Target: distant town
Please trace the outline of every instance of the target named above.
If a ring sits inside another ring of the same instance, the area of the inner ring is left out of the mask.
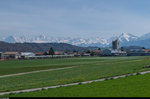
[[[112,41],[112,48],[102,48],[104,49],[99,48],[94,50],[80,51],[75,51],[75,50],[71,52],[66,51],[68,50],[62,52],[60,51],[56,51],[51,47],[48,51],[44,52],[0,52],[0,59],[2,60],[19,59],[41,59],[56,58],[60,58],[73,57],[77,57],[94,56],[150,56],[150,49],[145,49],[144,47],[138,46],[131,46],[119,47],[119,40],[117,39],[114,41]]]

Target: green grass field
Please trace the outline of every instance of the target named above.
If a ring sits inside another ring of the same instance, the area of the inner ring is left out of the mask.
[[[58,68],[71,66],[84,65],[89,64],[89,65],[94,63],[107,62],[120,61],[121,59],[121,61],[133,59],[134,60],[144,58],[146,57],[88,57],[86,58],[69,58],[63,59],[65,58],[61,59],[62,58],[58,59],[42,59],[26,60],[18,60],[4,61],[0,61],[0,75],[12,74],[17,73],[33,71],[38,70],[42,70],[54,68]]]
[[[5,97],[150,97],[150,79],[150,74],[143,74],[145,75],[140,75],[132,76],[124,78],[121,78],[113,80],[109,80],[101,82],[96,82],[88,84],[83,85],[79,85],[64,87],[60,87],[55,89],[51,89],[39,91],[33,92],[22,93],[16,94],[2,96]]]
[[[4,75],[20,73],[25,72],[29,72],[38,70],[42,70],[58,68],[67,67],[72,67],[73,65],[73,68],[67,69],[50,71],[27,74],[9,77],[0,78],[0,92],[10,91],[17,90],[35,88],[45,87],[54,85],[58,85],[76,82],[86,81],[98,79],[106,77],[109,77],[124,74],[132,73],[142,71],[150,70],[149,68],[142,68],[145,66],[150,64],[150,57],[146,56],[143,56],[139,57],[94,57],[74,58],[54,59],[48,59],[28,60],[20,60],[4,61],[0,61],[0,76]]]

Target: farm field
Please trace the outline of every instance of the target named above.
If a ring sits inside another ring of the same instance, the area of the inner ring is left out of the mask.
[[[125,74],[137,72],[142,71],[150,70],[149,68],[142,68],[150,64],[150,57],[146,56],[141,56],[139,57],[93,57],[73,58],[53,59],[48,59],[28,60],[20,60],[4,61],[0,61],[0,87],[0,92],[11,91],[16,90],[27,89],[45,87],[55,85],[59,85],[76,82],[86,81],[98,79],[108,77]],[[2,76],[4,75],[28,72],[40,70],[54,69],[58,68],[65,68],[67,67],[71,67],[73,68],[69,68],[60,70],[56,70],[40,72],[27,74],[14,76],[8,77],[1,77]]]
[[[67,58],[63,59],[65,58],[53,59],[42,59],[20,60],[14,60],[4,61],[0,61],[0,75],[13,74],[17,73],[28,72],[38,70],[43,70],[47,69],[60,68],[73,66],[80,65],[84,64],[83,65],[91,63],[93,63],[101,61],[105,62],[108,61],[112,61],[113,57],[108,58],[102,57],[104,58],[94,57],[90,58],[88,57],[86,58]],[[124,58],[123,58],[121,59],[126,59]],[[118,61],[116,60],[115,60],[113,61]],[[130,59],[132,59],[131,57]]]
[[[109,62],[114,62],[123,61],[143,59],[147,57],[86,57],[84,58],[67,58],[51,59],[42,59],[20,60],[14,60],[4,61],[0,61],[0,75],[14,74],[16,73],[29,72],[31,71],[42,70],[56,68],[68,67],[72,66],[83,65],[89,65],[95,63],[95,62],[99,63],[104,62],[102,63]]]
[[[102,82],[96,82],[88,84],[82,85],[83,84],[79,85],[65,87],[61,87],[54,89],[43,90],[41,91],[31,92],[15,94],[2,96],[3,97],[150,97],[150,78],[150,73],[142,75],[139,75],[131,76],[123,78],[116,79],[110,80],[106,80]]]

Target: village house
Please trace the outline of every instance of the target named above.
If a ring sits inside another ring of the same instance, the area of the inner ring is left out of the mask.
[[[90,53],[87,53],[83,52],[79,54],[82,56],[91,56]]]
[[[127,47],[125,46],[121,48],[122,50],[126,51],[128,56],[146,56],[150,55],[150,52],[149,51],[144,49],[143,47],[137,46],[129,46]]]
[[[113,56],[127,56],[127,55],[126,51],[122,51],[119,49],[120,50],[115,49],[117,50],[111,50],[112,57]]]
[[[43,56],[44,54],[44,52],[35,52],[35,54],[34,52],[35,56]]]
[[[20,55],[19,54],[18,52],[4,52],[2,57],[5,59],[18,59]]]
[[[150,53],[150,49],[144,49],[145,52]]]
[[[105,56],[111,56],[112,54],[111,55],[111,50],[109,49],[105,49],[102,51],[102,55]]]
[[[102,51],[100,50],[95,50],[94,52],[93,50],[94,56],[101,56],[102,55]]]
[[[56,51],[55,50],[54,55],[63,55],[63,53],[58,51]]]
[[[80,53],[76,52],[72,52],[68,54],[72,55],[76,57],[80,57],[82,55]]]

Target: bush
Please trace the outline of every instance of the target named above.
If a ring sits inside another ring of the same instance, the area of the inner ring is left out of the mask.
[[[63,87],[61,84],[59,87]]]
[[[41,90],[45,90],[43,87]]]
[[[82,82],[79,82],[78,85],[82,85]]]
[[[111,77],[110,80],[113,80],[115,78]]]
[[[129,77],[131,75],[127,75],[124,77]]]
[[[110,80],[107,78],[105,78],[105,80]]]
[[[136,75],[140,75],[142,73],[137,72]]]
[[[9,94],[9,95],[13,95],[16,94],[12,92],[10,93]]]

